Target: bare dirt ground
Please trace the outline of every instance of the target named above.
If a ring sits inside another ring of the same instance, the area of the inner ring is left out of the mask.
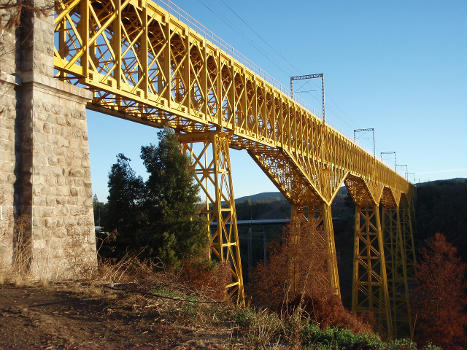
[[[0,285],[0,349],[166,349],[223,349],[242,348],[235,333],[235,327],[222,316],[224,306],[216,306],[215,310],[207,303],[170,296],[156,296],[136,291],[112,289],[107,286],[78,286],[64,283],[45,286],[35,285],[22,287],[9,284]],[[202,312],[201,308],[211,308],[206,312]]]

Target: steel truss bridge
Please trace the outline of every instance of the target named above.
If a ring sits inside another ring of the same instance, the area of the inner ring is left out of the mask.
[[[355,228],[352,311],[359,314],[371,311],[390,336],[411,324],[408,285],[412,277],[415,260],[410,206],[412,186],[401,176],[318,118],[300,104],[215,42],[215,35],[210,38],[180,20],[181,16],[148,0],[60,0],[55,2],[55,35],[54,64],[57,78],[93,91],[93,99],[87,104],[90,109],[159,128],[170,127],[178,132],[182,150],[190,156],[197,180],[206,197],[205,213],[209,222],[217,221],[216,231],[211,237],[211,255],[231,264],[232,282],[225,288],[238,304],[245,301],[229,152],[229,148],[245,149],[292,205],[291,221],[299,224],[315,218],[323,228],[327,238],[329,282],[336,294],[340,296],[340,291],[331,210],[331,204],[341,185],[346,185],[355,203]]]

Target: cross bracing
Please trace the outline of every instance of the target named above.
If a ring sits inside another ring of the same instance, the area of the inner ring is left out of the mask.
[[[289,201],[301,212],[305,208],[318,207],[330,218],[330,205],[341,186],[345,183],[359,209],[355,215],[373,223],[364,227],[357,227],[356,237],[368,242],[367,236],[375,235],[377,244],[366,247],[376,253],[370,257],[378,260],[378,286],[386,290],[378,294],[382,317],[389,318],[390,310],[387,300],[387,285],[379,210],[379,205],[391,200],[398,209],[402,194],[409,195],[411,185],[401,176],[320,119],[269,81],[220,47],[161,7],[148,0],[60,0],[55,2],[55,35],[54,64],[57,78],[86,88],[94,92],[88,108],[156,127],[171,127],[183,136],[182,149],[190,154],[194,168],[202,170],[197,174],[199,184],[209,198],[206,213],[213,220],[229,220],[229,227],[236,226],[236,218],[228,148],[245,149]],[[213,252],[222,260],[224,248],[228,249],[238,300],[243,298],[243,286],[236,228],[217,232],[211,240]],[[337,269],[331,221],[326,225],[331,268]],[[205,185],[207,172],[217,194],[211,195]],[[407,234],[402,233],[402,242],[412,242],[410,225],[406,224]],[[330,277],[338,294],[337,271],[330,271]],[[193,143],[204,144],[203,151],[197,155]],[[354,273],[354,287],[361,278]],[[226,210],[221,201],[231,206]],[[368,266],[362,259],[360,266]],[[374,274],[367,269],[365,274]]]

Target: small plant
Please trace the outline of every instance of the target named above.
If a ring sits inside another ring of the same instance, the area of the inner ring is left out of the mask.
[[[193,320],[196,320],[199,311],[196,305],[190,304],[192,303],[187,303],[182,307],[182,311],[185,316],[185,317],[189,318]]]
[[[396,339],[390,343],[391,349],[392,350],[417,350],[417,345],[413,340],[406,338],[402,338],[400,339]]]
[[[350,350],[384,350],[389,349],[387,344],[383,342],[376,336],[370,333],[364,333],[354,334],[351,330],[332,327],[329,327],[323,330],[317,325],[312,323],[309,323],[304,327],[302,332],[303,346],[307,349],[312,349],[319,348],[323,349]]]
[[[283,323],[275,313],[273,313],[266,309],[256,311],[249,307],[241,309],[239,308],[234,314],[236,324],[247,330],[246,335],[246,341],[248,348],[259,349],[270,349],[275,347],[280,342],[283,329]]]
[[[245,328],[249,327],[253,324],[256,314],[252,308],[248,307],[236,307],[236,308],[233,314],[233,319],[236,324],[241,327]]]
[[[430,342],[429,342],[424,346],[423,350],[443,350],[442,348],[436,345],[434,345]]]

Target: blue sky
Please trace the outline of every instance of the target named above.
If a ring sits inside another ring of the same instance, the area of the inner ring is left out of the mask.
[[[467,27],[466,4],[465,0],[433,1],[428,0],[390,1],[293,1],[255,0],[178,0],[174,2],[286,86],[290,76],[324,72],[326,87],[326,118],[329,123],[349,138],[353,138],[353,129],[375,127],[377,156],[382,151],[396,151],[398,164],[407,164],[412,182],[467,176]],[[101,201],[106,201],[108,173],[117,153],[122,152],[132,159],[132,165],[136,172],[144,176],[144,168],[139,158],[140,145],[157,142],[157,129],[89,111],[88,124],[93,190]],[[231,150],[234,192],[237,197],[276,189],[245,152]],[[321,107],[319,81],[296,82],[295,89],[302,100],[319,111]],[[372,139],[368,133],[361,133],[356,141],[363,147],[372,151]],[[393,159],[389,156],[383,159],[392,167]],[[406,169],[398,168],[401,173]]]

